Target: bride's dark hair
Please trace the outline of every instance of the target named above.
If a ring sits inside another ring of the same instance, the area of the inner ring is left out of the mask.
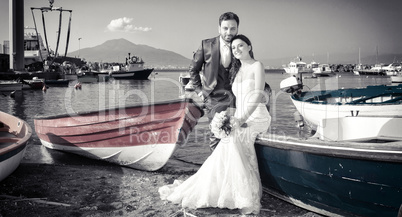
[[[240,60],[236,59],[232,53],[231,58],[232,56],[232,62],[230,70],[230,84],[233,84],[235,77],[239,70],[241,66],[241,64]],[[252,52],[252,46],[251,41],[245,36],[240,34],[235,36],[234,36],[231,41],[231,44],[234,40],[239,39],[243,41],[248,45],[251,46],[251,48],[249,52],[250,56],[254,59],[253,50]]]

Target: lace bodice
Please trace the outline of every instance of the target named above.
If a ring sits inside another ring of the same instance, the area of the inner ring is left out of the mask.
[[[248,79],[241,82],[238,81],[236,78],[232,86],[232,90],[236,98],[236,111],[235,115],[236,119],[241,117],[243,113],[247,111],[246,108],[250,106],[254,106],[255,103],[250,101],[250,97],[261,92],[262,91],[256,90],[254,90],[255,83],[255,79]],[[269,115],[269,114],[264,103],[258,103],[256,109],[248,120],[247,122],[258,117],[270,116]]]

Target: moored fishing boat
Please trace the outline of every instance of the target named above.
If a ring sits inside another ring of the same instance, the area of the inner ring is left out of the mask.
[[[35,130],[42,144],[48,148],[72,153],[85,156],[90,158],[102,160],[137,169],[152,171],[157,170],[164,166],[177,147],[186,143],[188,136],[203,113],[202,109],[190,99],[181,99],[172,101],[149,104],[141,104],[133,106],[81,113],[59,115],[43,117],[36,117],[34,121],[35,125]]]
[[[17,91],[22,90],[23,84],[20,82],[16,81],[12,81],[4,80],[5,81],[0,81],[0,92],[5,91]]]
[[[400,216],[402,201],[402,157],[402,144],[401,140],[382,142],[378,140],[374,141],[356,142],[339,141],[335,142],[322,141],[315,137],[309,138],[294,138],[269,134],[259,135],[256,141],[256,150],[260,174],[264,190],[272,195],[298,206],[327,216]]]
[[[313,76],[319,77],[320,76],[329,76],[334,74],[334,73],[329,64],[320,64],[319,66],[312,69],[313,71]]]
[[[24,121],[16,117],[6,113],[0,111],[0,181],[7,177],[9,175],[19,166],[24,154],[28,140],[29,140],[32,134],[32,130],[30,126]]]
[[[285,72],[289,74],[293,74],[306,73],[312,72],[312,68],[308,68],[306,63],[302,61],[302,58],[297,56],[295,60],[290,62],[287,67],[284,67]]]
[[[385,67],[383,64],[376,64],[376,65],[368,69],[359,69],[355,70],[355,74],[360,75],[378,75],[383,76],[387,75],[386,71],[382,68]]]
[[[42,71],[43,69],[43,61],[46,60],[49,55],[49,53],[43,42],[42,37],[39,33],[36,32],[36,28],[25,27],[24,30],[24,62],[28,67],[28,71]]]
[[[104,82],[108,82],[110,78],[109,74],[102,73],[96,72],[98,71],[93,71],[86,66],[84,66],[79,70],[77,74],[77,78],[78,82],[83,83],[89,83]]]
[[[121,67],[120,65],[116,66],[114,66],[112,71],[110,73],[111,77],[115,79],[128,79],[143,80],[147,80],[149,76],[152,72],[155,69],[151,68],[144,68],[144,64],[145,62],[140,58],[136,56],[131,57],[129,52],[129,56],[130,57],[126,58],[126,62],[125,67]]]
[[[30,80],[22,80],[21,82],[23,83],[23,87],[21,88],[26,89],[42,89],[45,85],[44,79],[41,79],[37,77],[34,77]]]

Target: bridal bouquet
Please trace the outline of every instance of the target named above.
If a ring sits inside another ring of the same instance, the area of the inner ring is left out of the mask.
[[[216,137],[221,139],[222,138],[226,137],[231,133],[233,126],[234,120],[228,115],[226,111],[223,111],[219,113],[216,113],[214,117],[211,122],[209,128],[210,126],[211,131]]]

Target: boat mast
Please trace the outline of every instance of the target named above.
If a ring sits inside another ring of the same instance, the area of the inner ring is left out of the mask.
[[[329,64],[329,52],[327,52],[327,64]]]
[[[359,65],[361,65],[361,59],[360,46],[359,49]]]

